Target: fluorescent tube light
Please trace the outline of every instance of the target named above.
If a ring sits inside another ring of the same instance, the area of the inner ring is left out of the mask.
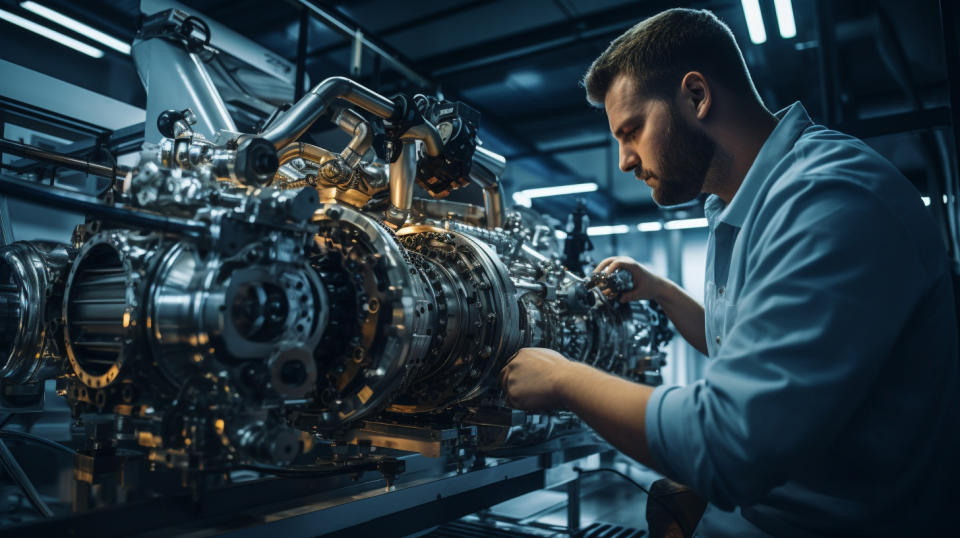
[[[626,225],[611,225],[607,226],[592,226],[587,228],[587,236],[596,236],[609,235],[624,234],[630,232],[630,227]]]
[[[759,3],[759,0],[741,0],[742,6],[746,20],[751,41],[755,44],[763,44],[767,39]]]
[[[597,191],[599,186],[595,183],[585,183],[528,189],[520,191],[514,195],[521,194],[529,199],[564,195],[591,192]]]
[[[669,221],[664,224],[664,228],[668,230],[678,230],[696,228],[707,227],[708,223],[706,218],[693,218],[691,219],[684,219]]]
[[[532,200],[521,191],[515,192],[512,196],[513,200],[517,205],[528,208],[532,208]]]
[[[100,58],[104,55],[103,51],[49,28],[4,10],[0,9],[0,18],[27,30],[35,33],[94,58]]]
[[[38,15],[87,37],[124,54],[130,54],[131,46],[127,43],[52,9],[36,3],[32,1],[26,1],[21,3],[21,7]]]
[[[796,36],[796,29],[793,9],[791,0],[774,0],[776,16],[778,21],[779,31],[782,38],[789,39]]]
[[[661,231],[663,228],[663,224],[657,220],[652,222],[642,222],[637,225],[637,229],[641,232],[650,232]]]

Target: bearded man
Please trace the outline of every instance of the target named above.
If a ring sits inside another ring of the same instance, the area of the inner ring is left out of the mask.
[[[617,38],[591,66],[584,81],[589,101],[605,109],[611,132],[620,145],[619,165],[650,186],[658,205],[678,204],[708,192],[705,208],[709,229],[704,307],[678,287],[626,257],[609,258],[598,265],[598,271],[629,270],[636,285],[621,300],[653,299],[659,302],[681,335],[709,358],[703,378],[690,385],[650,387],[625,381],[545,349],[525,348],[501,371],[501,382],[511,405],[536,410],[563,408],[572,410],[622,452],[694,490],[709,503],[696,531],[701,536],[937,535],[946,531],[958,498],[958,342],[951,276],[942,239],[918,192],[893,165],[859,140],[813,123],[799,101],[773,115],[763,106],[730,29],[710,12],[676,8],[647,19]]]

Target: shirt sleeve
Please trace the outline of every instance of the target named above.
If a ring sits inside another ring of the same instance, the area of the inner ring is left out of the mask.
[[[905,228],[872,191],[849,182],[814,179],[795,182],[791,190],[770,194],[748,235],[744,283],[736,305],[736,319],[717,354],[706,366],[704,379],[685,387],[659,387],[653,394],[646,411],[646,435],[651,452],[668,476],[693,488],[722,509],[751,504],[784,481],[803,457],[829,446],[863,401],[928,281]]]

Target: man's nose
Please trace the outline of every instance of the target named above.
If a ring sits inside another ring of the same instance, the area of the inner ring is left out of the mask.
[[[636,168],[639,163],[639,157],[634,151],[627,146],[621,144],[619,154],[619,168],[624,172],[629,172],[635,168]]]

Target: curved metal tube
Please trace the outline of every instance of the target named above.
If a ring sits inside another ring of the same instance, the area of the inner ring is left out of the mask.
[[[392,101],[372,90],[344,77],[330,77],[321,82],[302,98],[291,108],[277,119],[261,136],[271,142],[278,150],[297,139],[317,120],[336,99],[342,99],[360,107],[382,118],[388,118],[395,112]]]
[[[487,219],[487,228],[494,229],[503,226],[504,218],[503,212],[502,193],[499,182],[499,178],[505,170],[506,162],[505,157],[478,146],[474,153],[473,160],[470,171],[470,179],[483,189],[484,202]]]
[[[297,158],[302,158],[321,165],[328,161],[337,157],[337,154],[323,148],[302,142],[297,142],[286,145],[278,151],[278,159],[281,166]]]
[[[352,136],[350,143],[343,150],[340,155],[348,165],[352,168],[359,164],[364,154],[370,149],[373,140],[373,136],[368,124],[363,117],[352,109],[344,108],[337,117],[335,122],[343,131]]]
[[[411,127],[399,137],[400,140],[407,141],[420,140],[424,142],[426,153],[433,158],[439,156],[442,149],[443,143],[442,139],[435,126],[425,121],[424,123]]]
[[[502,228],[504,221],[504,216],[502,198],[502,191],[498,182],[496,185],[489,187],[483,189],[483,195],[485,210],[487,227],[490,229]]]
[[[470,171],[470,178],[476,184],[485,189],[498,184],[499,178],[503,173],[506,167],[506,159],[502,156],[478,146],[475,151]]]
[[[417,163],[416,156],[416,146],[412,141],[404,142],[400,157],[394,162],[390,164],[389,174],[391,206],[388,208],[386,217],[388,221],[401,226],[408,218],[412,206]]]

